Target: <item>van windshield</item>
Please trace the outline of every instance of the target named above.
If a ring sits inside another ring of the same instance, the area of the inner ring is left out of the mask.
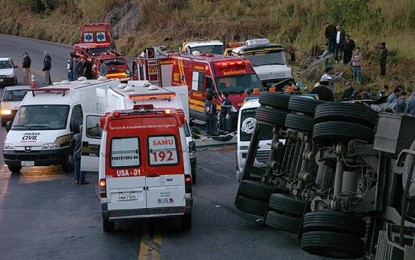
[[[216,78],[216,84],[218,88],[219,93],[221,93],[225,91],[229,94],[244,94],[245,89],[247,89],[251,90],[251,94],[253,89],[257,88],[261,91],[263,87],[259,79],[256,74],[244,74],[242,75],[238,75],[227,77],[222,77]]]
[[[286,61],[285,59],[284,52],[282,51],[276,51],[274,52],[266,52],[256,53],[254,52],[249,54],[241,55],[245,58],[248,59],[253,67],[268,65],[286,65]]]
[[[69,109],[69,105],[28,105],[19,107],[18,111],[12,125],[12,130],[34,130],[32,129],[52,130],[65,129],[66,127]]]
[[[201,53],[209,53],[221,55],[223,54],[223,46],[221,45],[207,45],[205,46],[189,47],[190,51],[190,53],[194,53],[192,52],[197,51]]]
[[[10,102],[17,101],[22,101],[27,91],[27,89],[20,89],[18,90],[8,90],[4,92],[2,101]]]

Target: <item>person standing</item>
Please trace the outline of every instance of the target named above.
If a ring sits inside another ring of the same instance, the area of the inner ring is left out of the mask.
[[[385,76],[386,74],[386,66],[388,54],[388,49],[386,47],[386,43],[384,42],[383,41],[380,45],[380,52],[379,56],[380,66],[380,74],[381,76]]]
[[[320,79],[318,84],[314,87],[310,93],[312,94],[316,94],[317,95],[319,100],[328,101],[334,101],[334,95],[332,90],[328,88],[329,82],[329,81],[326,75],[323,75]]]
[[[347,33],[345,36],[345,40],[343,43],[343,62],[344,64],[348,64],[351,60],[352,56],[352,54],[356,46],[354,40],[350,38],[350,37]]]
[[[352,82],[347,82],[344,84],[345,88],[342,93],[341,99],[344,100],[349,100],[353,98],[353,94],[355,90],[353,87]]]
[[[407,97],[407,93],[404,91],[402,91],[400,95],[394,102],[396,103],[394,107],[394,111],[398,113],[404,113],[407,103],[406,104]]]
[[[31,59],[28,55],[28,52],[24,52],[23,55],[23,60],[22,65],[23,71],[24,85],[30,85],[29,77],[31,64]]]
[[[42,71],[44,71],[45,75],[45,86],[50,85],[52,84],[51,79],[50,73],[51,65],[51,58],[47,51],[45,49],[44,54],[43,67]]]
[[[230,117],[231,110],[232,104],[228,97],[228,93],[225,91],[223,92],[222,93],[222,97],[221,108],[219,116],[219,120],[220,134],[225,134],[226,132],[226,119],[229,119]]]
[[[357,82],[358,84],[362,84],[361,66],[362,60],[362,56],[361,51],[359,47],[356,47],[356,48],[353,53],[351,62],[352,62],[353,78],[353,80]]]
[[[407,102],[404,112],[405,114],[409,114],[413,116],[415,116],[415,89],[412,93],[411,97],[407,100]]]
[[[400,87],[395,87],[395,90],[394,88],[393,94],[389,95],[387,99],[387,103],[391,104],[391,103],[395,102],[396,99],[398,99],[402,90]]]
[[[336,28],[337,32],[336,33],[336,37],[335,54],[335,58],[336,62],[337,62],[342,59],[343,47],[345,39],[345,33],[342,29],[340,25],[337,25]]]
[[[93,58],[89,57],[85,60],[84,64],[83,75],[84,76],[88,79],[92,79],[92,59]]]
[[[74,59],[74,55],[75,55],[72,51],[70,54],[70,59],[68,59],[67,63],[68,79],[69,81],[73,81],[73,71]]]
[[[325,71],[326,72],[323,76],[328,80],[328,84],[327,86],[333,93],[334,89],[334,83],[341,80],[343,75],[343,72],[334,72],[334,68],[331,66],[326,66]]]
[[[206,131],[206,135],[209,136],[214,135],[215,133],[216,118],[217,114],[217,110],[216,105],[212,102],[213,96],[210,94],[208,94],[206,98],[207,100],[204,107],[205,109],[205,113]]]
[[[335,49],[335,45],[336,41],[337,30],[335,25],[329,22],[326,23],[325,31],[325,35],[328,46],[328,50],[329,54],[334,54]]]
[[[108,70],[107,66],[103,60],[101,58],[100,61],[100,74],[98,75],[103,76],[105,77],[108,72]]]
[[[85,172],[81,170],[81,165],[82,145],[82,135],[81,131],[78,127],[77,130],[74,136],[72,141],[73,143],[73,150],[74,166],[74,170],[75,180],[77,184],[88,184],[90,183],[85,180]]]

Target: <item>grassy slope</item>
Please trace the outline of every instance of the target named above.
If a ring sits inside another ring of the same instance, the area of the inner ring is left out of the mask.
[[[116,44],[128,57],[137,54],[143,46],[166,44],[162,41],[167,37],[172,38],[171,46],[178,46],[182,40],[197,34],[207,37],[221,39],[224,34],[228,42],[238,34],[241,40],[254,37],[268,37],[271,41],[294,46],[297,51],[297,62],[310,55],[310,51],[313,46],[324,46],[324,21],[330,21],[336,24],[342,24],[347,33],[351,34],[357,45],[362,48],[364,55],[363,71],[368,80],[368,86],[373,88],[386,83],[391,85],[403,83],[408,89],[414,87],[415,73],[415,46],[414,42],[415,20],[415,2],[411,0],[396,0],[392,2],[388,0],[219,0],[130,0],[140,6],[140,25],[134,35],[120,37]],[[0,27],[0,32],[43,39],[57,42],[72,43],[79,37],[78,28],[83,22],[103,21],[107,12],[125,1],[117,0],[95,0],[63,1],[59,4],[53,4],[53,0],[0,0],[0,14],[3,18]],[[388,75],[385,79],[378,78],[377,43],[385,41],[390,52]],[[345,78],[350,79],[351,75],[347,68],[339,64],[335,68],[347,71]],[[39,7],[33,3],[50,3],[45,9],[39,11]],[[1,12],[19,14],[6,16]],[[295,71],[299,71],[297,64],[293,64]],[[39,14],[34,14],[34,8]]]

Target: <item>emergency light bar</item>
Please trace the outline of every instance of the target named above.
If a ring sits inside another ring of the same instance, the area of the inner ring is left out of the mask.
[[[129,95],[129,99],[132,100],[169,100],[177,95],[174,93],[169,93],[167,94],[133,94]]]
[[[60,93],[58,92],[63,92],[63,96],[65,96],[65,92],[70,90],[70,88],[40,88],[36,89],[30,89],[30,92],[31,90],[33,96],[35,96],[35,92],[56,92]]]
[[[242,60],[240,61],[235,61],[219,62],[215,64],[219,65],[217,66],[222,68],[231,67],[246,67],[244,66],[250,62],[247,60]]]
[[[258,45],[265,45],[270,43],[268,39],[266,38],[257,38],[259,39],[255,39],[247,40],[246,43],[247,46]]]

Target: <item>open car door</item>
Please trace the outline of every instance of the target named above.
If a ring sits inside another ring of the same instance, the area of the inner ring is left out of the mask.
[[[99,166],[99,154],[101,141],[102,131],[101,127],[99,125],[99,120],[102,115],[94,114],[86,114],[83,119],[82,136],[82,148],[81,167],[81,171],[98,172]]]

